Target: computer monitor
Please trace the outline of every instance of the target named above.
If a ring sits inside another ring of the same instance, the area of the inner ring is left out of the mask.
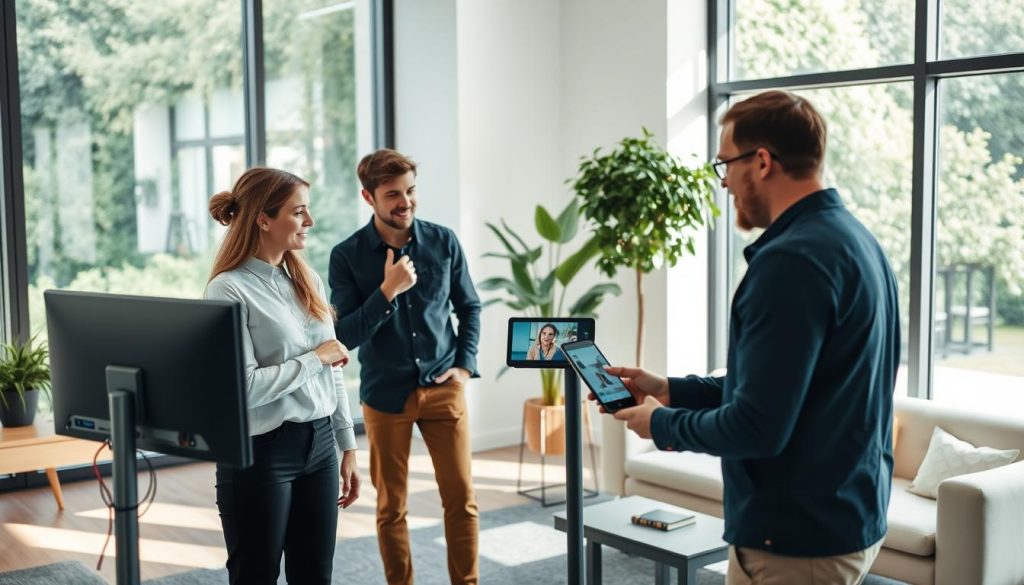
[[[252,449],[248,429],[240,306],[235,302],[172,299],[50,290],[44,292],[47,320],[55,430],[59,434],[100,441],[110,440],[113,456],[113,501],[117,554],[117,585],[138,585],[140,581],[138,542],[136,448],[244,467],[252,464]]]
[[[44,292],[47,317],[53,404],[56,433],[101,442],[111,436],[111,419],[108,403],[108,382],[123,386],[133,385],[132,369],[137,369],[141,387],[135,397],[136,446],[142,449],[244,467],[252,464],[252,456],[248,430],[240,310],[236,302],[174,299],[50,290]]]

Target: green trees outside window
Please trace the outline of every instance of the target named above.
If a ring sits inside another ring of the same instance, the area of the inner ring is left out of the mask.
[[[58,288],[192,298],[201,297],[223,229],[209,218],[206,202],[213,193],[230,188],[246,167],[241,4],[236,0],[172,0],[154,3],[131,0],[18,0],[16,7],[25,192],[30,328],[45,338],[44,288]],[[314,185],[313,210],[318,224],[312,233],[310,262],[325,280],[330,247],[357,228],[358,184],[354,176],[357,153],[369,147],[369,136],[359,136],[359,120],[370,119],[369,51],[363,50],[357,64],[357,42],[370,42],[369,20],[356,3],[264,0],[264,48],[268,163],[302,175]]]

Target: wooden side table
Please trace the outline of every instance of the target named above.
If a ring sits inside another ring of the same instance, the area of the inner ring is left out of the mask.
[[[36,471],[41,469],[45,471],[59,509],[64,510],[63,496],[56,469],[63,466],[91,463],[94,455],[99,447],[98,443],[55,434],[53,420],[48,417],[37,417],[34,425],[22,427],[0,427],[0,474],[9,474]],[[109,461],[112,456],[107,452],[101,454],[99,461]]]

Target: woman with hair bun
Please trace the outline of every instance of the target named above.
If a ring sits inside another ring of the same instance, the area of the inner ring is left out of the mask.
[[[216,493],[228,555],[227,566],[230,584],[276,584],[283,553],[287,582],[294,584],[327,584],[331,582],[339,506],[345,509],[358,498],[360,483],[355,456],[357,447],[341,368],[350,360],[347,349],[335,337],[333,310],[329,307],[321,280],[302,258],[308,232],[315,224],[309,207],[309,183],[283,170],[256,167],[243,173],[232,190],[213,195],[208,206],[212,217],[228,229],[215,260],[204,297],[237,302],[241,305],[243,344],[250,433],[252,437],[254,465],[243,469],[217,464]],[[344,453],[339,467],[335,445]]]

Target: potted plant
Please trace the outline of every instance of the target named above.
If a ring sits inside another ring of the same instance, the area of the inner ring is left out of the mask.
[[[643,366],[644,316],[643,275],[665,265],[672,266],[685,254],[695,254],[695,230],[701,226],[712,225],[712,217],[719,213],[714,201],[716,177],[710,165],[702,163],[689,167],[652,140],[653,134],[643,127],[643,137],[623,139],[615,150],[603,156],[597,148],[590,157],[582,157],[573,186],[581,205],[580,210],[593,224],[594,241],[599,250],[598,267],[609,276],[615,276],[618,267],[632,268],[636,273],[637,316],[636,365]]]
[[[532,247],[502,220],[500,227],[490,223],[486,224],[503,246],[505,252],[484,255],[508,259],[511,277],[492,277],[478,284],[483,291],[501,291],[505,295],[485,301],[485,306],[500,303],[528,317],[592,317],[606,294],[618,295],[621,291],[619,286],[611,282],[594,285],[569,306],[565,302],[568,285],[586,264],[598,253],[596,238],[591,238],[576,251],[563,258],[563,247],[577,236],[581,212],[573,200],[555,219],[542,205],[537,205],[534,216],[535,229],[545,243]],[[539,454],[543,443],[545,454],[558,454],[564,451],[564,411],[562,393],[562,370],[542,369],[540,373],[542,396],[526,400],[524,407],[528,448]],[[545,421],[546,437],[542,443],[539,429],[542,416]],[[507,367],[501,370],[499,377],[507,371]]]
[[[29,426],[33,424],[37,408],[39,393],[44,391],[49,397],[50,381],[50,372],[48,364],[48,351],[45,344],[37,344],[34,336],[23,344],[16,341],[2,346],[3,354],[0,358],[0,422],[5,427]]]

